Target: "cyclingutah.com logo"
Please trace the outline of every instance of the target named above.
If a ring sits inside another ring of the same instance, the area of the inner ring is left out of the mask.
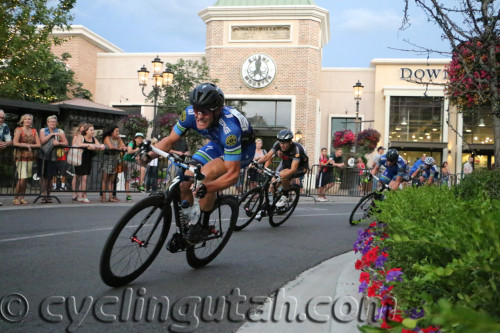
[[[147,295],[146,288],[139,288],[135,291],[131,288],[125,288],[121,296],[103,296],[96,298],[89,296],[82,297],[68,296],[48,296],[38,303],[38,315],[43,321],[52,325],[65,325],[67,332],[74,332],[92,318],[96,321],[103,323],[130,322],[167,323],[167,329],[172,332],[194,332],[202,322],[278,322],[303,322],[307,320],[317,323],[325,323],[329,321],[348,322],[355,320],[362,322],[373,323],[380,314],[380,301],[376,298],[365,297],[359,300],[352,296],[342,296],[335,300],[328,296],[314,296],[306,302],[300,302],[296,297],[287,295],[284,288],[279,289],[274,297],[264,296],[249,297],[242,295],[239,288],[232,289],[228,295],[215,297],[186,296],[172,302],[168,296],[157,296]],[[0,319],[7,323],[21,325],[30,316],[30,305],[26,297],[18,293],[11,293],[0,298]],[[395,309],[398,303],[394,300]]]

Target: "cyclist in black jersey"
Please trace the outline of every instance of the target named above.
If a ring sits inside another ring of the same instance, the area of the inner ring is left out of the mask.
[[[277,136],[278,141],[273,146],[268,153],[257,160],[258,163],[262,163],[266,162],[265,167],[271,163],[271,159],[276,153],[282,160],[277,169],[281,178],[284,194],[276,205],[278,207],[284,206],[287,199],[287,192],[290,188],[290,183],[291,179],[300,177],[308,171],[309,167],[309,159],[304,148],[300,143],[294,142],[292,140],[294,136],[293,132],[287,129],[284,129],[279,132]]]

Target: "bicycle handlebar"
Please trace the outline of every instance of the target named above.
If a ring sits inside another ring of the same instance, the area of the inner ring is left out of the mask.
[[[270,177],[277,177],[277,182],[281,182],[281,179],[279,175],[279,172],[275,171],[274,171],[258,163],[255,160],[250,164],[259,170],[263,171],[264,173],[265,174]]]
[[[165,152],[151,145],[151,140],[146,140],[138,151],[133,155],[141,155],[150,151],[152,151],[157,154],[170,160],[173,164],[178,166],[186,170],[191,171],[194,175],[195,182],[205,179],[205,175],[201,171],[202,165],[198,163],[195,165],[190,165],[183,162],[178,155]]]

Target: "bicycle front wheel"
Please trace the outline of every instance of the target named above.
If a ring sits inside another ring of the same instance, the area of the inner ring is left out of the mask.
[[[375,206],[374,202],[376,199],[376,193],[372,192],[361,198],[360,200],[353,210],[350,216],[349,221],[350,225],[356,225],[360,223],[365,222],[369,220],[372,214],[372,210]]]
[[[186,251],[186,258],[189,265],[194,268],[200,268],[211,262],[222,250],[231,236],[238,217],[238,201],[236,197],[232,196],[223,196],[217,199],[214,209],[211,214],[209,224],[212,228],[212,235],[200,243],[188,247]]]
[[[276,203],[279,201],[280,197],[274,197],[273,204],[269,213],[269,222],[272,227],[277,227],[283,224],[291,215],[294,211],[298,203],[300,195],[300,188],[297,186],[292,186],[289,191],[288,198],[284,207],[276,207]]]
[[[108,285],[112,287],[118,287],[129,283],[134,280],[144,272],[150,265],[156,257],[161,249],[167,237],[171,222],[171,210],[170,206],[165,204],[165,198],[161,195],[156,195],[147,197],[137,203],[121,218],[112,231],[106,242],[101,256],[100,265],[100,272],[102,280]]]
[[[251,223],[257,214],[262,208],[264,197],[263,190],[260,188],[255,188],[246,192],[239,201],[239,215],[236,223],[234,229],[236,231],[242,230]]]

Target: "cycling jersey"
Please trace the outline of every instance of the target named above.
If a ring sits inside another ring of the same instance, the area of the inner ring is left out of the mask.
[[[412,165],[412,169],[411,167],[409,174],[410,173],[411,176],[417,169],[419,169],[420,166],[424,164],[424,161],[421,160],[423,159],[419,159]]]
[[[299,165],[297,171],[298,172],[305,172],[310,168],[308,163],[309,159],[307,155],[304,147],[299,143],[293,142],[290,144],[290,148],[286,151],[282,151],[278,140],[271,149],[274,153],[281,151],[281,156],[282,161],[277,169],[279,171],[286,169],[290,169],[293,160],[299,161]]]
[[[432,176],[436,179],[437,171],[435,167],[435,166],[428,167],[427,165],[423,164],[421,164],[418,169],[421,173],[422,171],[421,176],[425,178],[426,179],[430,178]]]
[[[378,164],[380,166],[385,166],[385,170],[382,174],[380,178],[380,179],[386,183],[388,183],[392,180],[394,180],[399,176],[404,177],[406,172],[406,164],[404,160],[401,156],[398,156],[398,158],[397,163],[394,164],[389,166],[386,164],[387,160],[386,156],[385,154],[380,157]]]
[[[215,125],[207,129],[199,130],[196,124],[196,117],[192,106],[188,106],[183,112],[173,129],[175,133],[181,136],[189,129],[195,130],[206,138],[211,141],[201,148],[194,154],[193,159],[204,165],[214,159],[218,158],[222,158],[226,161],[241,161],[241,169],[250,164],[253,159],[255,151],[255,146],[253,130],[247,119],[241,113],[234,109],[226,106],[221,110],[222,114]]]

